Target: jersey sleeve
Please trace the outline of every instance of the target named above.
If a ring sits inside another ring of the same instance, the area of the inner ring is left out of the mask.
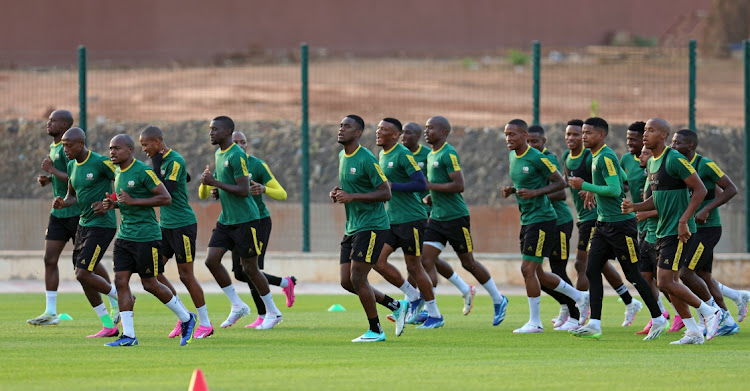
[[[114,180],[115,175],[115,171],[116,169],[113,163],[109,159],[105,158],[103,158],[101,162],[102,163],[100,167],[102,172],[108,179],[113,180]]]
[[[247,158],[242,156],[241,154],[235,154],[229,159],[230,163],[229,164],[233,174],[233,178],[246,177],[249,175],[248,165],[247,162]]]
[[[675,156],[667,159],[666,170],[668,174],[674,177],[678,177],[683,180],[695,173],[695,170],[685,157],[681,155],[679,157]]]
[[[265,185],[272,180],[276,179],[275,178],[271,171],[269,167],[265,162],[261,161],[261,166],[259,170],[260,178],[262,180],[262,184]]]
[[[551,161],[555,159],[549,155],[541,155],[535,162],[537,166],[541,173],[542,173],[547,177],[557,171],[558,169],[556,164]]]
[[[403,166],[408,176],[411,176],[414,172],[421,171],[421,170],[415,159],[413,155],[409,154],[402,154],[399,159],[399,163]]]
[[[458,155],[455,153],[446,153],[442,155],[440,163],[445,169],[448,175],[454,172],[461,171],[460,163]]]
[[[601,171],[604,178],[616,176],[621,178],[621,171],[618,166],[614,159],[610,156],[605,155],[600,158],[603,164],[600,171]]]
[[[379,187],[382,183],[387,182],[387,177],[386,177],[378,163],[374,159],[364,163],[364,169],[367,174],[371,184],[375,187]]]
[[[172,161],[168,163],[164,169],[164,174],[163,181],[170,181],[177,182],[182,176],[183,172],[185,172],[185,168],[183,164],[176,160],[172,160]]]
[[[162,183],[157,176],[154,171],[149,168],[143,170],[140,176],[141,184],[145,186],[148,190],[152,190],[156,187]]]
[[[703,162],[700,166],[700,173],[699,173],[702,178],[704,177],[709,178],[714,182],[716,182],[720,179],[725,176],[724,172],[721,170],[715,162],[708,160],[710,161]]]

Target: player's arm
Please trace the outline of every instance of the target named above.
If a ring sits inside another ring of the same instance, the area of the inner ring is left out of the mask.
[[[250,193],[249,191],[250,187],[248,178],[249,172],[247,172],[246,166],[242,167],[243,171],[242,175],[234,177],[235,184],[224,183],[216,179],[211,173],[208,164],[201,177],[201,182],[203,185],[210,186],[220,189],[239,197],[247,197]]]
[[[43,161],[41,165],[41,169],[53,175],[62,181],[68,181],[68,172],[59,170],[55,167],[53,161],[47,156]],[[48,178],[51,179],[51,177]]]
[[[621,208],[623,214],[634,212],[638,212],[655,211],[655,205],[653,201],[653,197],[649,197],[642,202],[633,204],[633,202],[624,198],[622,199]]]
[[[265,182],[262,184],[251,181],[250,191],[252,195],[266,194],[274,200],[283,201],[287,199],[287,195],[286,191],[276,179],[273,175],[270,169],[266,163],[262,163],[262,165],[266,171],[264,175]]]
[[[427,190],[427,184],[426,180],[422,171],[415,171],[409,176],[411,180],[410,182],[402,183],[390,182],[391,190],[395,191],[404,192],[421,192]]]
[[[134,198],[122,189],[118,195],[118,203],[122,203],[127,205],[146,206],[154,207],[161,206],[165,206],[171,204],[172,200],[171,196],[162,182],[150,189],[153,196],[146,198]]]
[[[704,206],[695,216],[697,223],[705,223],[709,213],[713,210],[726,203],[737,194],[737,189],[734,183],[727,175],[724,175],[716,181],[717,190],[716,188],[716,196],[713,201]]]
[[[517,189],[516,192],[521,199],[530,199],[538,196],[547,195],[556,192],[560,191],[564,191],[565,187],[565,183],[561,175],[556,168],[547,178],[548,184],[542,188],[536,189]]]
[[[621,184],[619,176],[615,175],[613,176],[609,176],[605,178],[606,185],[595,185],[591,183],[581,181],[578,188],[571,182],[571,187],[579,189],[593,193],[602,196],[612,197],[616,197],[620,195],[621,188]],[[581,179],[579,178],[572,178],[569,180],[577,179]]]
[[[71,206],[77,203],[77,196],[75,191],[69,181],[67,193],[64,199],[60,197],[56,197],[53,202],[53,208],[58,209],[66,208]]]
[[[436,183],[428,182],[426,185],[426,190],[433,190],[438,192],[451,193],[462,193],[464,190],[464,178],[461,170],[449,173],[450,182],[442,183]]]
[[[342,203],[346,203],[354,201],[366,202],[370,203],[375,202],[383,202],[391,200],[391,190],[387,181],[383,181],[380,185],[377,186],[375,191],[366,193],[348,193],[340,189],[334,194],[335,202]]]
[[[567,196],[566,197],[565,186],[560,190],[548,194],[548,198],[552,201],[565,201]],[[566,180],[563,177],[563,181]],[[564,186],[565,182],[562,182]]]
[[[658,212],[655,210],[652,210],[648,211],[641,211],[636,213],[636,218],[638,222],[646,220],[653,217],[658,217]]]

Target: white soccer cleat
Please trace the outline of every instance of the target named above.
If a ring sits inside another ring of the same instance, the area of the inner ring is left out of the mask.
[[[530,323],[526,323],[525,325],[520,328],[514,330],[513,333],[516,334],[537,333],[541,333],[544,331],[543,327],[539,325],[535,325]]]
[[[581,327],[578,321],[579,320],[571,319],[569,318],[565,323],[559,326],[554,328],[555,331],[568,331],[576,329],[580,327]]]
[[[567,306],[561,306],[561,308],[557,318],[553,319],[553,326],[556,330],[568,321],[570,315],[569,310]]]
[[[636,299],[632,299],[632,302],[628,305],[626,305],[625,317],[624,321],[622,325],[624,327],[629,326],[633,321],[636,315],[643,307],[642,303]]]
[[[470,286],[469,292],[463,295],[464,301],[463,313],[464,315],[468,315],[471,311],[473,307],[474,303],[473,304],[474,297],[477,292],[477,288],[473,286]]]
[[[688,331],[686,331],[683,337],[679,340],[671,342],[670,344],[673,345],[694,344],[699,345],[704,343],[704,337],[700,333],[694,334]]]
[[[658,339],[663,333],[667,332],[670,326],[669,322],[665,320],[663,323],[657,324],[651,323],[651,327],[649,331],[647,336],[643,340],[645,341]]]
[[[576,306],[579,310],[580,314],[579,324],[585,324],[588,319],[590,315],[589,311],[590,303],[590,296],[588,292],[582,292],[582,296],[580,300],[576,302]]]
[[[57,326],[59,323],[59,318],[57,314],[52,314],[44,313],[33,319],[28,319],[27,322],[28,324],[36,326]]]
[[[742,322],[745,318],[747,314],[748,310],[748,302],[750,302],[750,291],[739,291],[739,297],[735,304],[737,305],[738,311],[737,322]]]
[[[225,328],[229,327],[233,325],[241,318],[251,313],[250,307],[247,304],[243,303],[242,306],[236,308],[232,308],[228,317],[221,325],[221,328]]]
[[[714,338],[719,328],[719,326],[724,317],[722,309],[717,309],[712,315],[704,319],[706,327],[705,336],[705,340],[709,341]]]
[[[266,314],[266,316],[261,324],[255,327],[258,330],[272,329],[272,328],[283,320],[282,315],[280,314],[274,315],[276,316],[270,314]]]

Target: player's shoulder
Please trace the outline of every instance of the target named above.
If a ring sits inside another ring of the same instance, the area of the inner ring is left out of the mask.
[[[176,161],[184,165],[185,160],[183,156],[179,153],[173,149],[170,149],[163,157],[164,162],[165,161]]]
[[[552,158],[556,160],[557,158],[557,156],[552,152],[549,149],[545,148],[543,152],[543,154],[547,156],[548,158]]]

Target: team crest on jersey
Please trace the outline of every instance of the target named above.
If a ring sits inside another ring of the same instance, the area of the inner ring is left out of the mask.
[[[135,185],[134,181],[130,180],[132,181],[128,181],[127,186],[130,188],[134,187]]]
[[[592,171],[596,171],[596,164],[592,164]]]
[[[436,168],[439,166],[439,163],[440,162],[436,161],[433,163],[433,167]]]
[[[86,175],[86,179],[89,180],[93,180],[93,173],[87,173]]]
[[[424,166],[424,162],[418,162],[418,166],[421,168],[425,167]]]
[[[225,161],[224,163],[224,167],[228,167],[229,165],[229,161]]]
[[[357,171],[355,167],[351,167],[350,170],[350,174],[356,174],[356,170]]]
[[[522,170],[524,174],[528,174],[529,172],[529,167],[527,166],[523,166]]]
[[[160,170],[161,175],[164,176],[166,172],[165,171],[163,168],[162,170]]]
[[[393,162],[389,162],[387,166],[389,168],[393,168],[394,164]]]
[[[249,179],[252,179],[253,178],[253,174],[251,173],[249,173],[248,176]]]

